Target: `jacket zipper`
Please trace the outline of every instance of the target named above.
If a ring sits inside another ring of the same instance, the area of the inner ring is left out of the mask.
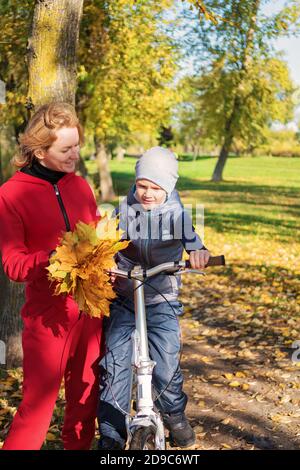
[[[68,216],[62,200],[57,184],[53,184],[55,192],[55,194],[59,203],[59,205],[63,215],[67,231],[71,231],[71,228]]]
[[[148,266],[149,266],[151,265],[150,260],[149,251],[151,243],[151,211],[147,211],[148,233],[148,239],[145,240],[144,249],[144,257]]]

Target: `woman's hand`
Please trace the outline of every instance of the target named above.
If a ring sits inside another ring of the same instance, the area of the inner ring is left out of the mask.
[[[52,250],[49,254],[49,262],[51,258],[51,257],[56,255],[56,250]]]
[[[196,250],[191,252],[189,258],[190,264],[192,269],[198,269],[203,270],[208,262],[209,259],[211,255],[209,251],[207,250]]]
[[[113,287],[114,285],[117,277],[116,274],[112,273],[110,273],[110,282]],[[118,268],[117,267],[117,265],[115,265],[112,269]]]

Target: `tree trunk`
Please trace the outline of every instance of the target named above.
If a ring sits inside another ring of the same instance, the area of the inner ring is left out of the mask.
[[[123,147],[117,147],[116,154],[117,152],[117,158],[116,156],[117,161],[121,162],[125,159],[124,158],[126,151]]]
[[[88,179],[88,171],[86,167],[85,163],[81,156],[80,157],[78,165],[78,169],[80,173],[80,174],[83,178]]]
[[[2,145],[1,132],[0,134],[0,186],[2,185],[4,181],[3,170],[2,153]]]
[[[52,101],[64,101],[75,105],[76,75],[76,54],[79,32],[79,28],[82,11],[83,0],[36,0],[31,36],[28,41],[29,86],[28,95],[28,108],[33,108]],[[24,301],[24,285],[11,282],[7,279],[1,267],[0,272],[0,340],[5,342],[7,354],[6,365],[10,367],[20,364],[21,354],[21,343],[20,336],[21,326],[20,309]]]
[[[225,138],[219,155],[218,160],[213,173],[211,181],[218,182],[222,181],[223,177],[223,172],[227,159],[233,139],[233,133],[232,129],[233,121],[235,117],[238,112],[239,106],[240,104],[238,96],[236,96],[234,102],[232,112],[230,117],[227,121],[225,127]]]
[[[223,145],[221,149],[219,157],[213,173],[212,180],[214,182],[218,182],[222,181],[223,177],[223,172],[227,159],[231,145],[232,141],[233,140],[231,135],[229,135]]]
[[[21,337],[20,333],[22,328],[22,323],[20,315],[20,311],[21,307],[24,302],[24,289],[23,284],[14,283],[9,281],[4,272],[2,267],[1,258],[0,261],[0,365],[8,368],[20,366],[22,362],[22,354]],[[0,139],[0,186],[5,182],[5,177],[3,173],[3,165],[4,155],[2,151],[3,149],[3,142],[2,137],[6,140],[8,134],[4,132]],[[7,150],[8,145],[4,145],[4,149]]]
[[[76,69],[76,55],[79,32],[79,28],[82,12],[83,0],[49,0],[45,1],[37,1],[35,7],[31,36],[28,42],[29,78],[28,105],[35,107],[53,101],[65,101],[75,105]]]
[[[225,125],[224,142],[220,152],[218,160],[213,173],[212,180],[214,182],[220,182],[223,178],[223,172],[234,136],[233,124],[239,112],[242,103],[239,94],[239,88],[243,83],[244,78],[247,74],[248,69],[252,58],[251,53],[253,46],[255,27],[257,20],[257,13],[260,6],[261,0],[253,0],[252,10],[252,14],[250,15],[248,29],[245,36],[245,44],[242,56],[240,75],[240,82],[237,88],[237,93],[235,97],[231,114]],[[237,2],[237,18],[239,15],[239,2]]]
[[[196,161],[198,156],[198,148],[197,144],[193,144],[192,147],[193,161]]]
[[[4,273],[0,257],[0,366],[9,367],[16,367],[21,365],[22,359],[22,352],[20,332],[22,327],[22,323],[20,315],[20,309],[24,301],[23,284],[11,283]],[[3,130],[0,135],[0,186],[5,182],[4,167],[4,155],[8,152],[10,144],[8,128]]]
[[[108,161],[108,154],[105,146],[96,136],[94,140],[95,141],[95,145],[97,162],[99,171],[100,183],[101,199],[103,202],[107,202],[111,201],[115,198],[115,194],[113,188],[112,180],[109,168]]]
[[[22,322],[20,312],[22,306],[24,302],[24,284],[11,282],[5,275],[1,263],[0,264],[0,340],[4,342],[5,346],[6,354],[5,360],[0,362],[9,368],[21,366],[22,360],[22,351],[21,338]]]

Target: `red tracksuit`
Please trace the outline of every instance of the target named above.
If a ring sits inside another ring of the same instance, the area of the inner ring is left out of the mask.
[[[23,389],[23,399],[14,418],[9,434],[2,449],[40,449],[47,432],[62,379],[65,378],[66,404],[64,424],[62,434],[65,449],[89,449],[94,436],[98,389],[98,367],[100,344],[102,331],[100,319],[91,319],[84,314],[80,315],[77,304],[70,295],[53,296],[53,287],[50,286],[45,268],[49,263],[49,254],[57,245],[62,234],[70,226],[71,231],[79,220],[86,223],[97,220],[97,209],[95,199],[89,186],[84,179],[72,173],[67,174],[60,179],[56,186],[46,181],[19,171],[0,188],[0,246],[4,270],[12,281],[26,282],[26,301],[21,312],[24,325],[22,340],[24,356],[23,361],[24,378]]]

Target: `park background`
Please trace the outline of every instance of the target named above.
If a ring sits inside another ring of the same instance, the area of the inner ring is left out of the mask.
[[[63,100],[75,104],[85,131],[86,142],[81,151],[80,172],[94,188],[99,204],[107,202],[115,204],[134,180],[134,166],[137,158],[146,148],[157,144],[172,148],[178,154],[180,175],[178,189],[184,203],[205,205],[205,244],[213,254],[225,254],[228,266],[208,272],[205,278],[186,277],[181,296],[186,312],[181,320],[184,345],[182,361],[190,401],[187,412],[197,435],[196,449],[300,449],[299,353],[293,347],[300,338],[300,247],[299,238],[300,155],[299,102],[300,66],[298,61],[300,22],[300,1],[236,0],[221,1],[131,0],[63,0],[33,1],[1,0],[0,7],[0,103],[0,183],[4,182],[14,173],[10,161],[16,149],[17,140],[33,110],[45,102]],[[1,270],[0,277],[0,339],[6,343],[6,360],[0,370],[0,442],[4,439],[21,397],[22,380],[20,334],[22,326],[19,313],[23,300],[23,286],[9,281]],[[44,449],[62,448],[59,437],[63,411],[63,388],[45,442]]]

